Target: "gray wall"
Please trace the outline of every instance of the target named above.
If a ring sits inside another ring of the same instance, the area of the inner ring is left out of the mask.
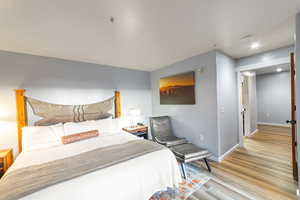
[[[131,108],[141,108],[143,116],[150,116],[152,112],[151,103],[151,95],[150,72],[146,72],[106,66],[51,58],[12,53],[0,51],[0,67],[1,71],[0,76],[0,132],[1,138],[0,145],[0,149],[13,146],[16,153],[17,142],[15,102],[14,89],[18,88],[27,89],[26,95],[50,102],[65,104],[83,104],[92,103],[103,99],[112,96],[114,89],[118,89],[121,93],[121,104],[124,117],[128,116],[128,110]]]
[[[220,151],[219,155],[222,155],[229,150],[235,145],[238,144],[238,115],[237,92],[237,78],[235,68],[235,61],[229,57],[217,51],[216,57],[217,71],[217,82],[218,104],[218,124],[220,140],[219,144],[220,146],[219,152]]]
[[[294,52],[294,45],[292,45],[290,46],[281,48],[274,50],[269,51],[252,56],[241,58],[237,60],[236,65],[238,67],[243,66],[256,64],[274,60],[275,59],[285,58],[288,57],[291,52]]]
[[[298,13],[296,19],[296,55],[296,60],[300,61],[300,13]],[[296,86],[297,94],[297,102],[298,108],[300,105],[300,81],[297,81],[297,88]],[[300,144],[300,123],[297,123],[297,143]],[[298,162],[300,159],[300,147],[299,145],[297,146],[298,150]],[[300,109],[297,109],[297,119],[300,119]],[[299,77],[300,77],[300,70],[296,70],[296,76]],[[300,164],[298,164],[298,172],[300,172]],[[298,179],[300,180],[300,173],[298,173],[299,177]],[[300,188],[300,183],[298,187]]]
[[[290,104],[291,100],[290,85],[290,72],[283,72],[279,73],[275,73],[259,75],[257,77],[257,98],[258,118],[258,122],[263,123],[270,123],[286,125],[285,121],[290,118],[290,109],[291,111]]]
[[[187,138],[190,142],[208,149],[216,156],[218,156],[218,139],[217,108],[216,61],[216,52],[208,52],[208,53],[196,56],[193,57],[152,72],[151,75],[153,116],[166,115],[171,116],[174,130],[177,136]],[[159,79],[163,77],[193,70],[196,70],[196,105],[160,105],[159,90]],[[198,71],[199,68],[203,68],[203,72]],[[203,136],[203,140],[201,140],[201,135]]]
[[[168,115],[172,117],[172,121],[175,134],[180,137],[184,137],[194,144],[208,149],[213,153],[215,157],[219,157],[229,150],[238,143],[238,131],[237,98],[236,76],[234,60],[220,52],[213,51],[200,55],[196,56],[155,71],[151,73],[152,95],[152,101],[153,115],[157,116],[162,115]],[[189,71],[196,71],[196,105],[160,105],[159,92],[159,78],[184,72]]]

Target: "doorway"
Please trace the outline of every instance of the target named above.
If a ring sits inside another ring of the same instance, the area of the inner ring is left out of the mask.
[[[291,151],[283,152],[285,153],[289,153],[289,161],[293,169],[293,176],[296,181],[298,177],[298,172],[296,156],[296,137],[295,92],[295,67],[294,56],[292,52],[290,61],[266,65],[258,65],[247,68],[238,69],[239,99],[239,109],[241,113],[239,117],[240,131],[239,137],[240,145],[244,147],[244,141],[245,137],[252,137],[256,134],[260,135],[265,134],[266,138],[270,138],[274,135],[268,135],[268,133],[280,133],[282,137],[286,134],[288,143],[289,141]]]
[[[256,126],[257,120],[257,114],[256,93],[256,75],[255,71],[247,71],[242,73],[242,83],[241,81],[242,93],[241,97],[242,99],[242,108],[243,128],[243,137],[252,135],[256,132],[257,128]]]

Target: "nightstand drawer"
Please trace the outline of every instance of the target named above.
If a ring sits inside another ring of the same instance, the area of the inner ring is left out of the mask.
[[[5,150],[0,150],[0,167],[2,170],[4,174],[12,164],[13,162],[13,158],[12,149],[9,149]]]
[[[4,165],[3,160],[4,159],[0,158],[0,178],[3,176],[4,172]]]
[[[146,132],[137,132],[135,133],[130,133],[132,134],[139,137],[143,137],[144,139],[148,139],[148,133]]]

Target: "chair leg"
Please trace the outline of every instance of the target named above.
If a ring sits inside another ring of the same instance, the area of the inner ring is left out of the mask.
[[[181,165],[183,176],[184,179],[187,179],[185,165],[186,164],[182,162]]]
[[[211,168],[209,164],[209,163],[206,158],[202,159],[205,161],[208,171],[211,172]]]

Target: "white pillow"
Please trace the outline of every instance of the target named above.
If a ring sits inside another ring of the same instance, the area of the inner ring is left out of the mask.
[[[63,131],[62,124],[57,124],[59,125],[49,126],[31,126],[23,127],[22,130],[22,152],[29,151],[43,148],[47,148],[58,145],[62,145],[57,135],[62,133]]]
[[[88,131],[97,130],[99,131],[99,136],[104,135],[108,133],[113,133],[114,131],[112,120],[113,120],[112,117],[108,117],[110,118],[107,118],[99,120],[95,120],[80,122],[71,122],[63,124],[64,130],[64,135],[69,135],[84,132]]]
[[[60,140],[61,136],[65,135],[64,134],[64,127],[62,123],[60,123],[55,125],[49,126],[52,130],[57,138]]]
[[[94,122],[101,136],[101,134],[113,133],[114,131],[113,121],[112,117],[110,117],[108,118],[99,120],[95,120]]]
[[[73,122],[65,123],[63,126],[64,130],[64,134],[65,136],[88,131],[96,130],[99,128],[96,125],[95,121],[87,121],[83,122]]]

